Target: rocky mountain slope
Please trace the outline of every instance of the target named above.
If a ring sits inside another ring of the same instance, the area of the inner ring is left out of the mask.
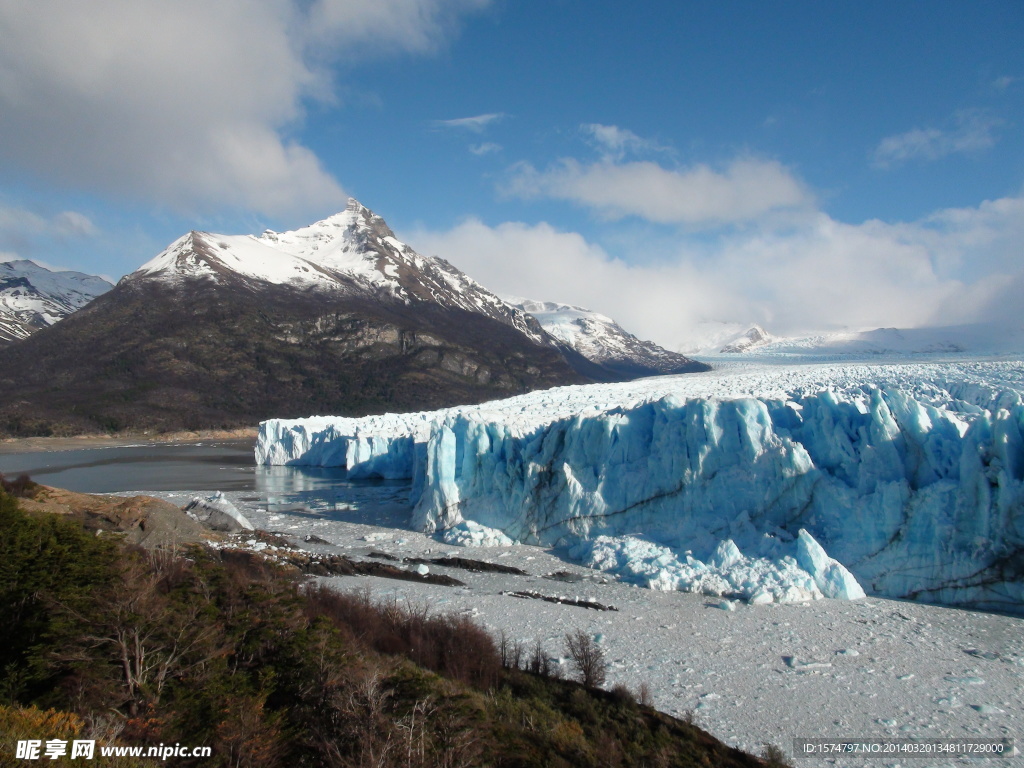
[[[26,259],[0,263],[0,346],[25,338],[41,329],[49,326],[88,303],[98,296],[110,290],[113,286],[103,278],[72,271],[51,271]]]
[[[758,325],[754,325],[738,337],[727,344],[720,349],[720,353],[735,354],[739,354],[751,351],[764,346],[771,342],[774,338]]]
[[[609,317],[581,307],[553,302],[541,302],[517,297],[507,299],[511,305],[535,318],[547,333],[562,346],[580,355],[592,364],[579,369],[597,381],[620,381],[646,376],[682,373],[709,370],[708,366],[678,353],[667,350],[650,341],[643,341],[625,330]]]
[[[440,259],[422,256],[398,240],[382,219],[352,199],[345,211],[306,228],[284,233],[266,232],[259,237],[190,232],[98,299],[62,321],[0,351],[0,432],[23,435],[91,431],[222,428],[249,425],[269,417],[326,413],[357,414],[413,410],[478,401],[583,380],[532,317],[510,306]]]

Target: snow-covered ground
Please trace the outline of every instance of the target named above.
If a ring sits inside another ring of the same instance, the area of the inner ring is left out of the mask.
[[[791,754],[793,738],[1020,739],[1024,722],[1024,619],[875,598],[854,601],[818,600],[811,603],[721,606],[722,601],[693,594],[640,589],[571,562],[558,550],[524,545],[484,548],[451,547],[435,537],[406,529],[409,486],[396,483],[342,484],[326,495],[231,492],[225,495],[259,528],[282,533],[306,549],[363,558],[373,551],[400,557],[441,557],[450,554],[519,567],[530,576],[501,575],[430,566],[431,572],[446,573],[466,583],[466,587],[448,587],[367,577],[339,577],[328,580],[339,590],[370,588],[375,595],[465,614],[497,633],[503,631],[531,648],[538,640],[552,658],[564,657],[564,633],[580,628],[597,637],[611,663],[608,686],[621,682],[635,690],[647,682],[658,708],[681,717],[692,711],[697,724],[728,743],[757,753],[764,743],[775,743]],[[810,768],[823,765],[932,768],[981,763],[962,759],[843,759],[803,758],[794,764]],[[602,611],[509,596],[510,591],[530,591],[546,595],[584,598],[619,610]],[[195,494],[183,492],[155,494],[183,506]],[[331,544],[303,544],[306,535],[318,536]]]

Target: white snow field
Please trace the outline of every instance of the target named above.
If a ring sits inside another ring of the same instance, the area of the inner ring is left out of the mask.
[[[867,594],[1024,614],[1024,363],[1008,361],[865,365],[731,365],[710,372],[613,384],[563,387],[484,404],[423,413],[347,418],[323,417],[262,422],[256,452],[257,463],[347,467],[350,478],[408,479],[411,483],[408,527],[429,533],[474,523],[523,543],[565,547],[576,560],[654,589],[691,591],[755,604],[800,602],[824,596],[855,599]]]
[[[339,591],[370,589],[375,597],[466,615],[492,631],[522,642],[530,653],[537,641],[568,675],[572,674],[564,648],[564,634],[580,628],[598,639],[610,664],[607,687],[623,682],[634,691],[647,682],[657,708],[680,717],[693,716],[698,725],[731,745],[759,754],[765,742],[777,745],[792,757],[793,738],[874,739],[1012,739],[1019,746],[1024,723],[1024,618],[878,598],[756,605],[687,593],[642,589],[563,559],[561,551],[521,544],[469,549],[438,542],[438,537],[400,528],[408,518],[408,484],[386,483],[341,484],[329,494],[279,494],[271,479],[252,492],[229,492],[224,494],[256,527],[285,535],[304,549],[365,559],[373,552],[404,558],[466,557],[521,568],[528,576],[473,572],[431,564],[428,569],[463,581],[465,588],[365,577],[334,577],[326,580]],[[849,756],[793,759],[798,768],[825,766],[887,768],[937,768],[967,765],[1020,765],[1020,759],[987,761],[936,756],[930,759],[860,759]],[[511,596],[515,591],[582,599],[618,609],[604,611]],[[193,491],[155,494],[181,505],[190,500]],[[274,549],[252,538],[250,546],[272,557]],[[330,543],[303,543],[310,534]]]

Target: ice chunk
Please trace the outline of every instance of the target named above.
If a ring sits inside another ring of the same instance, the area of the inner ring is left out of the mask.
[[[455,546],[474,547],[489,547],[510,546],[515,543],[501,531],[481,525],[473,521],[463,521],[457,525],[442,532],[442,538],[445,543]]]
[[[726,570],[742,562],[743,557],[735,543],[730,539],[721,542],[709,559],[709,564],[721,569]]]
[[[245,530],[254,530],[254,526],[246,518],[221,492],[217,491],[211,496],[205,498],[201,497],[195,497],[183,508],[186,513],[212,530],[233,533]]]
[[[821,598],[822,594],[811,575],[797,566],[794,558],[787,556],[773,560],[765,558],[745,558],[732,541],[721,542],[706,564],[686,554],[681,559],[672,549],[638,537],[614,537],[600,536],[592,541],[579,542],[569,549],[570,556],[592,567],[615,574],[621,579],[662,591],[687,591],[717,597],[726,595],[743,599],[753,605],[801,602]]]
[[[827,555],[818,542],[804,529],[798,531],[796,558],[801,567],[809,573],[824,596],[839,599],[853,600],[865,597],[865,593],[851,573],[840,563]]]

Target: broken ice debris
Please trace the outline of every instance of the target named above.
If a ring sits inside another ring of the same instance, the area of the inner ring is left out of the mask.
[[[201,497],[195,497],[184,507],[184,511],[191,517],[212,530],[231,533],[235,533],[245,530],[251,531],[255,528],[242,513],[218,490],[211,496],[205,498]]]

